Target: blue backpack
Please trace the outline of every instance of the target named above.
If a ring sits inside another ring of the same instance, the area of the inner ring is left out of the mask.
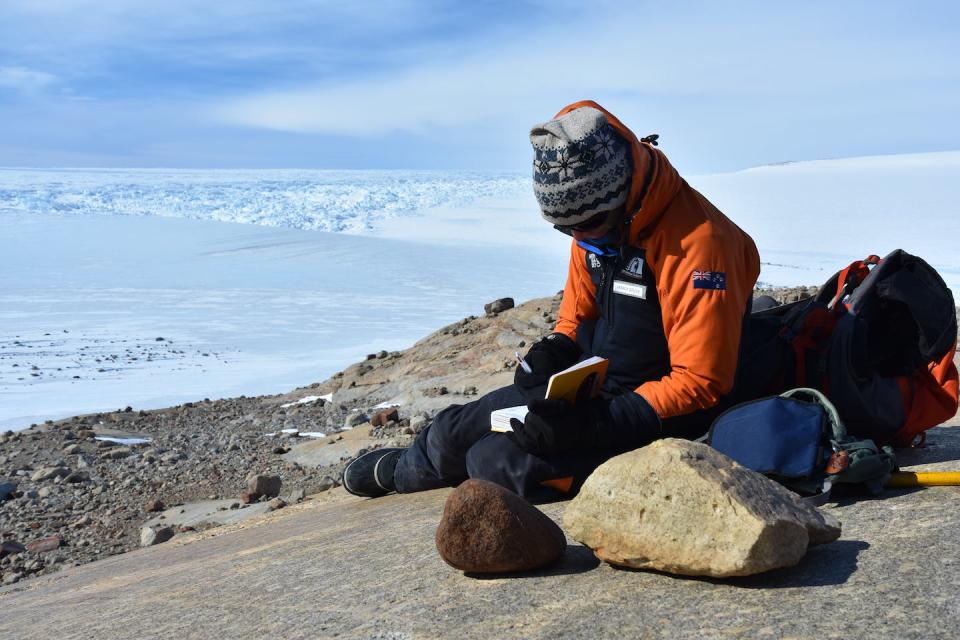
[[[706,443],[746,467],[770,477],[797,493],[810,497],[812,502],[821,503],[826,501],[833,486],[839,483],[861,484],[878,494],[896,465],[891,447],[878,447],[871,439],[859,439],[849,435],[834,406],[820,391],[800,387],[779,395],[743,403],[724,412],[713,423],[706,437]]]

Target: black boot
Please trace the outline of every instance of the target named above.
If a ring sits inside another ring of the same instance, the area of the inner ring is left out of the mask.
[[[406,449],[400,448],[381,448],[366,453],[351,461],[344,470],[342,481],[344,488],[351,494],[363,497],[377,497],[385,495],[396,490],[394,479],[394,471],[401,454]]]

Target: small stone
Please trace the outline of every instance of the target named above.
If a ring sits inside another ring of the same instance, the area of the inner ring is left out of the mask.
[[[165,542],[173,538],[175,534],[174,528],[170,526],[162,527],[142,527],[140,533],[140,547],[146,547],[151,546]]]
[[[80,528],[91,525],[93,522],[92,518],[89,515],[85,515],[70,525],[74,528]]]
[[[15,572],[4,577],[3,582],[4,585],[10,585],[14,584],[24,577],[24,574],[21,572]]]
[[[15,555],[26,551],[26,547],[18,542],[11,540],[0,542],[0,558]]]
[[[14,494],[17,489],[17,485],[10,483],[0,483],[0,503],[13,498]]]
[[[253,474],[247,477],[247,489],[252,494],[257,494],[261,496],[276,497],[280,494],[282,483],[280,476],[275,475]]]
[[[338,486],[338,483],[336,479],[329,475],[325,475],[320,481],[317,487],[318,492],[323,492]]]
[[[419,433],[425,428],[429,421],[425,416],[421,415],[416,415],[410,418],[410,429],[415,433]]]
[[[516,494],[490,481],[471,479],[462,483],[448,496],[440,523],[436,532],[436,546],[442,558],[450,565],[465,572],[484,573],[498,573],[530,570],[550,564],[562,556],[566,549],[566,539],[560,527],[538,509]]]
[[[292,490],[285,500],[289,503],[298,503],[303,501],[306,497],[306,490],[302,488]]]
[[[64,477],[69,475],[70,471],[67,467],[57,466],[55,467],[48,467],[42,468],[33,473],[30,479],[34,482],[37,482],[59,477]]]
[[[375,427],[387,425],[388,422],[399,420],[399,414],[396,407],[392,407],[375,413],[370,419],[370,423]]]
[[[113,447],[106,452],[100,457],[103,459],[107,459],[116,460],[128,457],[133,452],[131,448],[127,447]]]
[[[26,550],[35,553],[40,553],[53,551],[60,548],[63,541],[62,537],[58,535],[48,537],[33,541],[26,544]]]
[[[78,444],[71,444],[64,449],[63,452],[66,455],[72,455],[82,453],[82,447]]]
[[[484,305],[484,310],[487,316],[494,316],[506,310],[513,308],[515,304],[513,298],[506,298],[498,299]]]
[[[344,423],[344,428],[351,429],[364,423],[368,421],[368,417],[362,413],[353,413],[348,415]]]
[[[38,557],[28,562],[24,565],[24,569],[28,572],[34,572],[38,571],[44,567],[44,563],[42,559]]]
[[[284,508],[288,503],[281,498],[277,497],[269,501],[267,505],[268,510],[272,511]]]
[[[261,496],[259,494],[247,491],[245,491],[240,494],[240,498],[243,504],[251,504],[257,502]]]
[[[597,557],[612,564],[679,574],[717,577],[744,576],[798,564],[810,545],[830,542],[840,536],[840,524],[831,516],[823,514],[777,483],[738,464],[705,444],[675,439],[665,439],[631,452],[616,456],[594,471],[565,512],[564,527],[571,536],[591,548]]]
[[[90,477],[88,472],[84,471],[75,471],[64,477],[63,481],[64,483],[75,484],[89,481]]]
[[[163,501],[159,499],[151,499],[145,503],[144,507],[144,511],[148,513],[163,512],[166,508],[166,507]]]
[[[278,445],[272,449],[272,453],[280,455],[288,453],[290,449],[289,447]]]

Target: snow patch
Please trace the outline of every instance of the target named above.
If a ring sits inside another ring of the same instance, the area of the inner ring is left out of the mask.
[[[143,438],[131,437],[127,438],[123,437],[99,436],[95,436],[95,440],[110,442],[123,445],[130,445],[147,444],[152,442],[152,438]]]
[[[328,403],[332,402],[333,393],[322,395],[315,395],[307,396],[298,400],[280,405],[283,408],[288,408],[293,406],[314,403],[319,401],[323,401]]]

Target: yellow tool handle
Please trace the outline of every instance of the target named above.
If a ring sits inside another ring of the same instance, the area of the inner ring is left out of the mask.
[[[960,485],[960,472],[952,471],[945,472],[893,472],[885,487],[890,488],[915,487],[944,486],[955,486]]]

